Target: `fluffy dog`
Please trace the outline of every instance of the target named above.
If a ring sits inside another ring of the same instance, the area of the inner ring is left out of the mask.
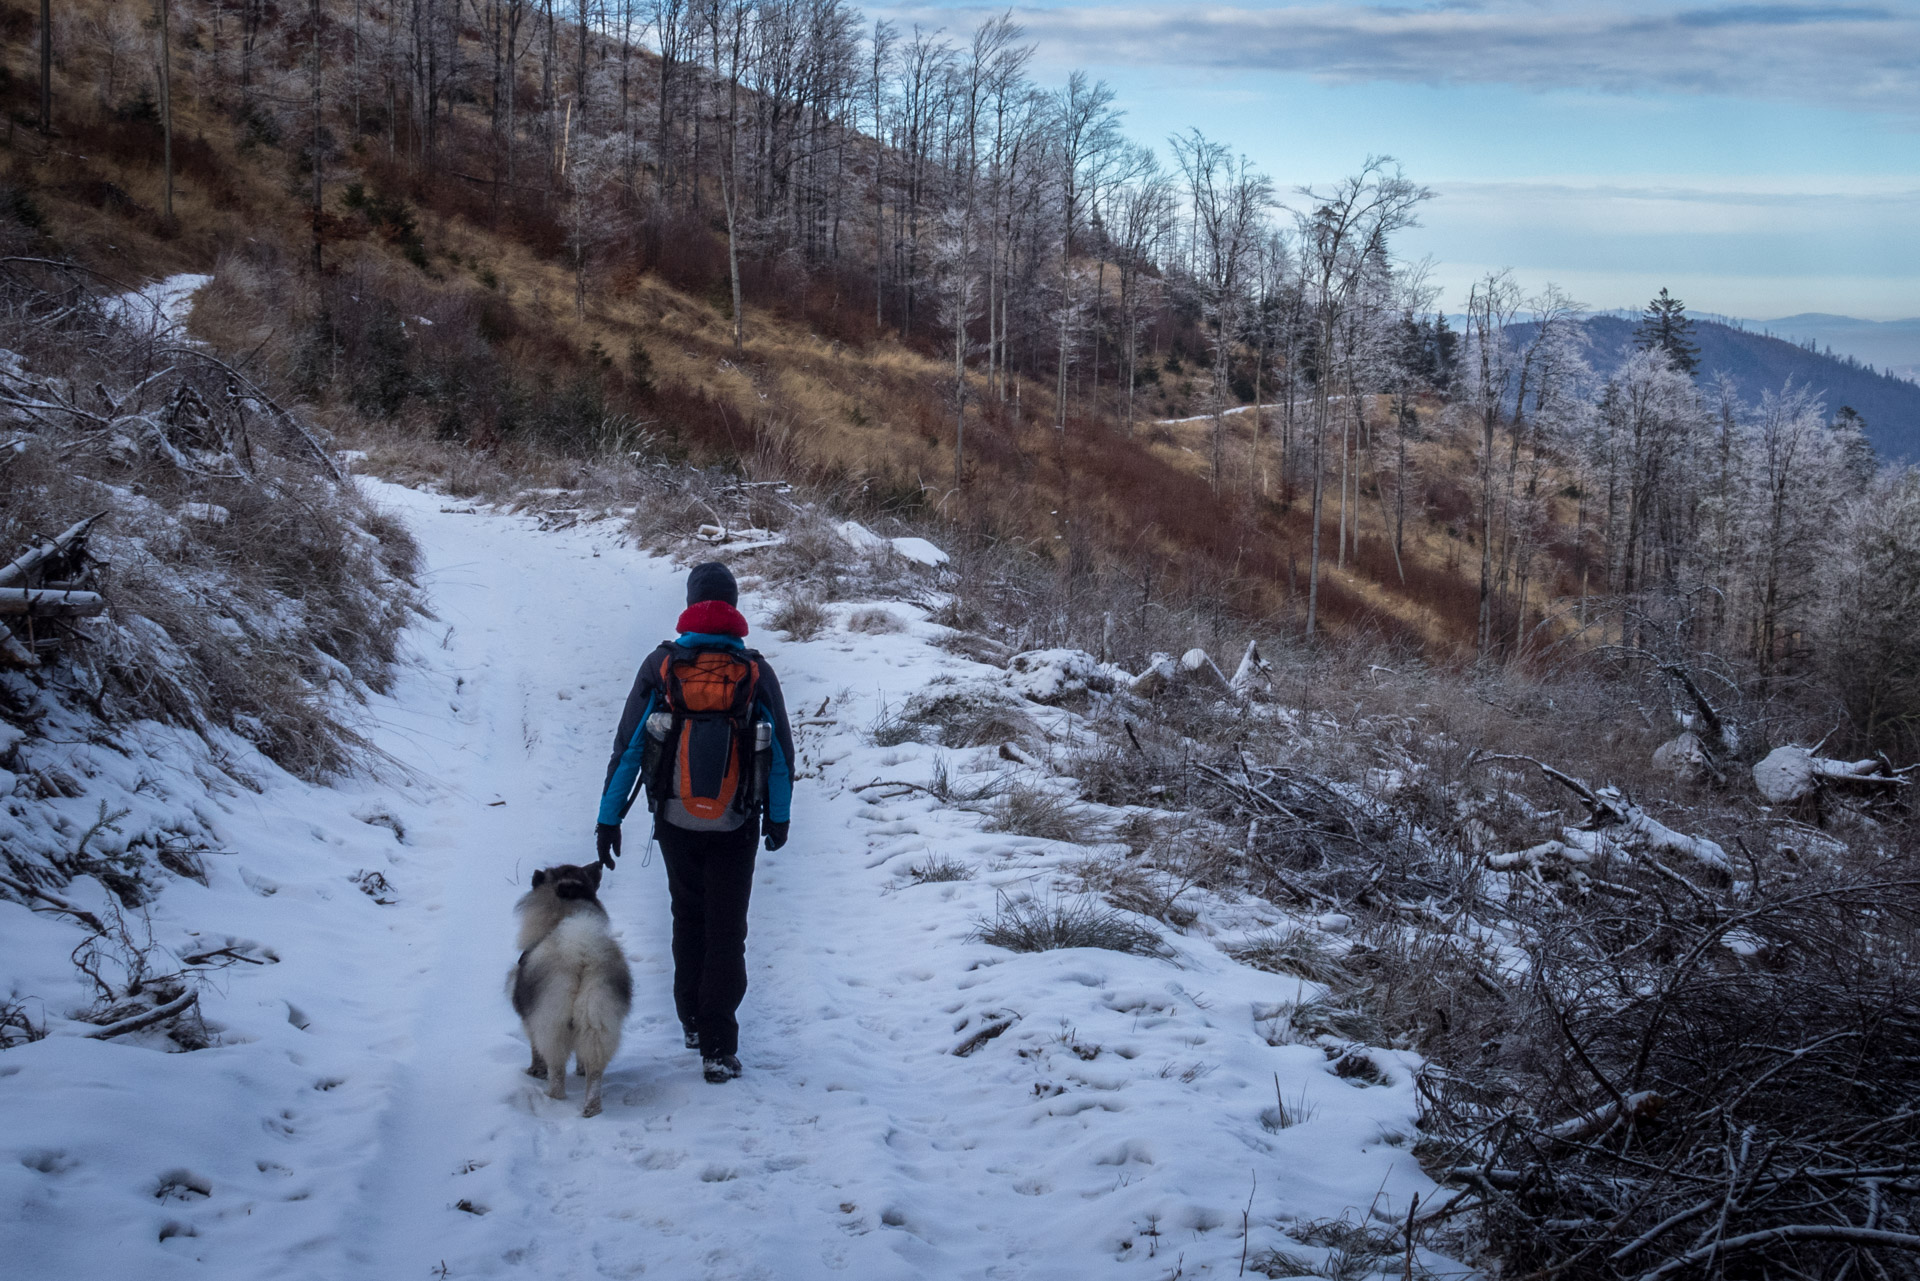
[[[520,958],[510,977],[512,1005],[521,1018],[533,1052],[528,1074],[548,1081],[548,1097],[566,1099],[566,1069],[570,1057],[576,1057],[587,1088],[583,1117],[600,1114],[602,1074],[618,1049],[623,1022],[631,1006],[632,981],[628,965],[610,933],[608,915],[596,897],[603,868],[593,865],[562,865],[533,872],[530,891],[518,901]]]

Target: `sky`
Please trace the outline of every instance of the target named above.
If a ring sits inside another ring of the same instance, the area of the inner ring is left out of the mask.
[[[1389,155],[1436,195],[1397,246],[1404,258],[1431,258],[1443,308],[1458,309],[1477,275],[1508,267],[1529,290],[1554,283],[1594,309],[1640,306],[1664,285],[1695,311],[1761,319],[1820,311],[1880,320],[1920,316],[1920,0],[1843,3],[1490,0],[1424,4],[1282,3],[1194,4],[1086,0],[1012,6],[1036,51],[1033,75],[1052,86],[1078,67],[1114,88],[1128,134],[1168,155],[1166,135],[1192,127],[1239,150],[1272,177],[1289,206],[1305,204],[1297,188],[1324,185],[1358,169],[1369,155]],[[1005,6],[938,1],[870,6],[870,13],[963,36]]]

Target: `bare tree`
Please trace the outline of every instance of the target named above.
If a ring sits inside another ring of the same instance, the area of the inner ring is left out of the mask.
[[[1306,635],[1316,631],[1324,504],[1325,444],[1330,423],[1332,372],[1330,365],[1343,320],[1369,276],[1386,263],[1390,236],[1415,224],[1418,206],[1433,194],[1405,177],[1392,157],[1369,157],[1359,172],[1324,191],[1300,189],[1310,208],[1297,215],[1297,246],[1315,332],[1317,372],[1313,427],[1313,483],[1309,585]]]
[[[170,28],[170,0],[158,0],[158,68],[161,98],[161,114],[163,134],[164,200],[164,217],[171,224],[174,219],[173,126],[171,73],[172,67]],[[317,0],[315,25],[317,33]]]
[[[1098,186],[1098,174],[1108,163],[1121,142],[1118,126],[1122,113],[1112,106],[1115,94],[1104,81],[1089,83],[1085,72],[1075,71],[1055,98],[1054,143],[1058,150],[1059,283],[1060,295],[1056,399],[1058,429],[1065,430],[1068,403],[1067,382],[1074,320],[1079,308],[1073,268],[1074,239],[1086,208],[1088,186]]]
[[[1135,146],[1121,163],[1125,179],[1111,186],[1106,224],[1117,262],[1119,279],[1119,324],[1125,380],[1124,421],[1127,436],[1134,435],[1139,333],[1149,285],[1153,278],[1149,271],[1174,230],[1175,200],[1172,181],[1149,148]]]
[[[740,85],[747,70],[753,18],[751,0],[702,0],[701,17],[708,48],[714,91],[719,100],[715,109],[723,123],[721,153],[716,163],[726,222],[732,313],[732,342],[736,357],[743,354],[744,329],[739,257],[740,224],[738,154]]]
[[[1495,480],[1495,435],[1498,424],[1513,395],[1518,365],[1509,328],[1515,323],[1524,300],[1510,270],[1493,271],[1472,287],[1468,302],[1468,333],[1470,360],[1475,374],[1469,402],[1480,421],[1482,434],[1479,464],[1481,561],[1476,651],[1483,660],[1489,656],[1493,641],[1493,535]]]
[[[1192,255],[1203,316],[1210,321],[1213,362],[1209,401],[1213,421],[1209,480],[1216,495],[1221,491],[1225,462],[1225,412],[1230,391],[1229,367],[1249,273],[1254,269],[1263,216],[1273,199],[1272,181],[1252,168],[1245,156],[1235,158],[1226,146],[1209,141],[1197,128],[1170,139],[1186,181],[1195,237]]]

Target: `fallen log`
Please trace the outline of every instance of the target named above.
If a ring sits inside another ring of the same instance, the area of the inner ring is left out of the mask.
[[[0,615],[32,615],[42,617],[92,617],[103,613],[108,605],[99,593],[67,589],[0,587]]]
[[[1641,849],[1681,856],[1730,878],[1732,868],[1723,848],[1711,839],[1683,834],[1660,823],[1614,786],[1597,789],[1528,755],[1477,753],[1469,764],[1497,761],[1520,761],[1536,766],[1545,777],[1572,790],[1589,812],[1587,823],[1562,830],[1565,845],[1591,856],[1606,856],[1608,843],[1626,853]]]
[[[1774,749],[1751,769],[1756,788],[1768,803],[1777,805],[1790,804],[1808,797],[1824,788],[1866,793],[1897,791],[1910,786],[1905,771],[1894,771],[1878,760],[1841,761],[1817,756],[1814,750],[1792,744]]]
[[[55,537],[37,545],[0,569],[0,588],[23,582],[49,562],[64,559],[80,547],[94,524],[106,513],[102,512],[77,522]]]

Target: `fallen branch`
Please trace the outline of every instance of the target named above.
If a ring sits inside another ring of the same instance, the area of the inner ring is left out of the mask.
[[[141,1029],[181,1013],[197,1002],[198,990],[190,990],[181,996],[141,1014],[97,1028],[84,1034],[87,1039],[103,1040]]]
[[[918,791],[937,798],[938,794],[927,786],[902,780],[875,780],[864,784],[854,786],[849,790],[858,793],[871,789],[883,787],[904,789],[908,792]]]
[[[233,945],[193,954],[183,958],[182,963],[189,966],[204,965],[214,958],[225,956],[237,961],[258,965],[266,965],[265,961],[240,953]]]
[[[32,884],[16,880],[0,873],[0,883],[20,894],[32,898],[38,898],[57,910],[69,914],[102,936],[108,932],[98,918],[91,913],[75,906],[57,895]]]
[[[1793,1240],[1831,1241],[1864,1246],[1878,1246],[1920,1252],[1920,1236],[1877,1229],[1838,1225],[1801,1224],[1783,1226],[1716,1241],[1669,1260],[1657,1268],[1642,1274],[1637,1281],[1657,1281],[1681,1273],[1696,1264],[1713,1257]]]
[[[1625,1111],[1626,1119],[1636,1121],[1654,1116],[1664,1107],[1665,1099],[1653,1090],[1643,1090],[1625,1096],[1623,1100],[1609,1102],[1588,1112],[1546,1128],[1543,1132],[1549,1138],[1565,1141],[1586,1138],[1611,1128]]]

